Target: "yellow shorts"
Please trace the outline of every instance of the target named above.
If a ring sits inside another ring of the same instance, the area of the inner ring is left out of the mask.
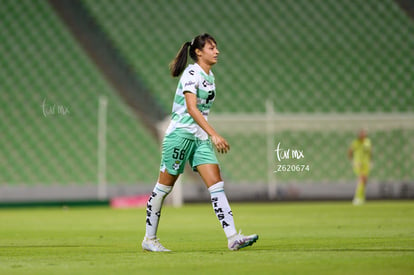
[[[370,172],[370,163],[362,162],[354,162],[353,165],[353,169],[355,174],[359,176],[361,175],[366,176],[368,176]]]

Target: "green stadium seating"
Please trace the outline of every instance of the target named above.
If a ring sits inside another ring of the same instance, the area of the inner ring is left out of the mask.
[[[99,95],[108,97],[107,172],[107,180],[109,184],[125,183],[129,184],[153,182],[155,176],[147,171],[155,171],[159,163],[159,151],[158,144],[140,123],[134,114],[122,101],[97,70],[53,11],[46,1],[19,1],[7,0],[2,2],[0,13],[4,26],[0,30],[1,43],[0,94],[0,125],[1,153],[0,184],[97,184],[97,116]],[[70,113],[64,114],[58,110],[59,106],[62,110],[67,109]],[[53,109],[54,105],[54,112],[44,114],[45,110]]]
[[[104,1],[82,0],[122,54],[131,64],[166,108],[170,108],[177,81],[168,76],[168,64],[175,55],[182,43],[203,32],[207,32],[216,37],[221,54],[219,63],[213,69],[216,76],[217,96],[212,113],[264,113],[265,100],[272,99],[276,113],[339,113],[414,112],[412,85],[414,78],[414,55],[412,50],[414,43],[414,23],[392,0],[379,1],[375,0],[347,1],[330,0],[266,1],[231,0],[227,1],[214,0],[204,1],[178,0],[166,1]],[[287,140],[290,144],[307,148],[314,168],[311,173],[278,175],[279,180],[337,181],[354,179],[346,154],[347,147],[355,132],[334,133],[300,133],[300,139],[290,132],[283,132],[275,136],[275,140]],[[230,135],[228,137],[233,149],[230,156],[220,156],[223,172],[230,181],[244,181],[251,182],[266,181],[266,158],[265,135],[253,136]],[[375,180],[412,179],[413,173],[400,173],[398,161],[390,162],[389,157],[399,147],[391,139],[398,136],[398,132],[380,132],[372,133],[377,148],[385,147],[387,151],[376,160],[389,168],[373,170]],[[316,142],[325,149],[321,152],[312,145]],[[403,142],[409,141],[403,136]]]
[[[223,2],[219,0],[203,1],[180,0],[164,1],[104,1],[82,0],[87,7],[125,57],[149,86],[166,108],[170,108],[172,96],[177,82],[168,77],[168,65],[183,42],[191,40],[194,35],[207,31],[216,37],[221,54],[219,63],[215,68],[218,96],[214,109],[215,112],[263,112],[265,99],[273,98],[277,112],[413,112],[414,100],[411,94],[412,89],[414,56],[412,50],[414,44],[413,23],[392,0],[381,1],[373,0],[349,1],[326,0],[310,1],[262,1],[232,0]]]
[[[218,92],[212,114],[264,113],[266,100],[273,100],[276,113],[373,113],[414,112],[413,82],[414,78],[414,22],[391,0],[347,0],[284,1],[214,0],[202,1],[182,0],[158,1],[146,0],[102,1],[82,0],[82,2],[125,60],[130,65],[166,110],[170,110],[177,80],[169,76],[168,65],[183,42],[191,40],[197,33],[208,32],[216,38],[221,52],[219,64],[213,68]],[[25,1],[3,0],[0,15],[2,25],[0,36],[0,184],[97,184],[97,114],[99,96],[108,97],[107,180],[110,184],[153,184],[159,165],[159,145],[103,77],[47,2],[41,0]],[[281,181],[348,181],[354,178],[346,158],[346,149],[355,133],[291,132],[277,133],[275,138],[289,141],[290,145],[308,148],[327,146],[321,151],[309,151],[313,166],[320,167],[307,174],[281,176]],[[266,182],[266,166],[262,164],[267,155],[264,135],[231,135],[227,137],[233,146],[231,156],[219,156],[226,179],[232,182]],[[412,160],[399,167],[399,160],[408,158],[412,149],[409,140],[412,132],[379,131],[371,134],[376,145],[387,149],[378,158],[379,169],[374,171],[373,177],[378,180],[413,180]],[[399,144],[407,144],[408,149],[396,159],[391,159]],[[50,108],[55,106],[55,114],[45,115],[43,107]],[[66,115],[57,113],[58,106],[69,111]]]

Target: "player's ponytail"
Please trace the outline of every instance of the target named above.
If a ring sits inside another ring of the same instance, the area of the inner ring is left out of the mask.
[[[170,64],[170,72],[173,77],[178,77],[184,70],[187,64],[187,54],[189,53],[190,56],[196,63],[198,58],[195,50],[197,49],[202,50],[208,40],[217,44],[215,40],[211,35],[205,33],[195,37],[191,42],[185,42],[181,47],[176,56]]]
[[[185,42],[182,46],[174,59],[170,64],[170,71],[172,76],[174,77],[178,77],[184,70],[187,64],[187,58],[188,48],[191,46],[191,42]]]

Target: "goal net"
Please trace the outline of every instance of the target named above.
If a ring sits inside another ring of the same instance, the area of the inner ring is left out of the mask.
[[[237,183],[262,184],[268,184],[270,193],[275,192],[275,185],[290,183],[300,184],[313,183],[325,183],[330,184],[355,182],[355,177],[347,152],[351,143],[356,137],[360,129],[366,130],[373,146],[373,161],[370,182],[385,182],[390,183],[413,182],[414,176],[414,114],[410,113],[335,113],[283,114],[274,112],[271,103],[267,103],[267,110],[266,114],[224,114],[212,115],[209,120],[216,130],[228,140],[231,146],[231,153],[219,156],[223,174],[228,182]]]

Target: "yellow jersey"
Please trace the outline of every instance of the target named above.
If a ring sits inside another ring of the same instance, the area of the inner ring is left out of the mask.
[[[360,139],[358,138],[353,141],[351,145],[351,149],[353,154],[353,159],[354,163],[358,163],[369,164],[371,161],[371,151],[372,147],[370,139],[368,138]]]

